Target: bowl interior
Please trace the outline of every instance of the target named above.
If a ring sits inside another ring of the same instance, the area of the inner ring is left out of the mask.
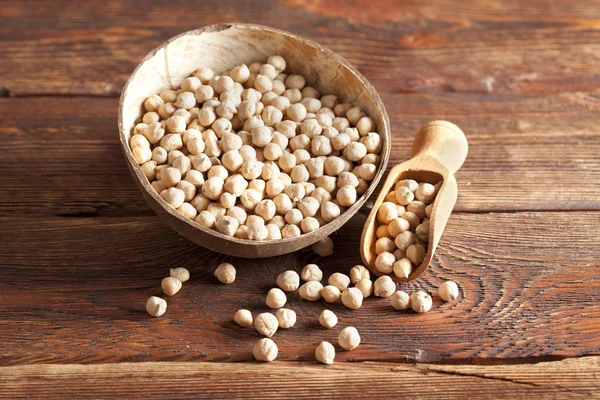
[[[168,41],[150,53],[135,70],[123,90],[120,107],[119,124],[122,143],[131,168],[146,192],[145,196],[156,211],[151,199],[159,203],[172,216],[199,230],[232,243],[224,248],[219,245],[218,250],[230,254],[254,257],[287,253],[309,245],[326,236],[338,228],[358,210],[373,191],[385,170],[390,148],[389,121],[381,100],[373,87],[348,63],[338,55],[313,42],[282,31],[257,25],[229,24],[206,27],[182,34]],[[383,140],[382,160],[377,175],[368,189],[358,201],[337,219],[310,233],[297,238],[280,240],[275,244],[230,238],[187,219],[171,208],[154,191],[133,159],[128,144],[132,128],[143,115],[143,103],[146,98],[165,89],[178,87],[183,80],[201,67],[210,67],[217,73],[222,73],[242,63],[265,62],[268,56],[278,53],[287,60],[286,72],[303,75],[307,80],[307,84],[316,88],[323,94],[336,94],[341,101],[347,101],[360,106],[376,123]],[[185,236],[206,247],[212,248],[211,244],[191,237],[181,225],[170,222],[171,226]],[[237,252],[233,243],[238,245],[271,247],[260,251]]]

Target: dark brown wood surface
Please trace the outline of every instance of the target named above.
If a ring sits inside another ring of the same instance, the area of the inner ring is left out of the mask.
[[[134,386],[137,396],[164,397],[182,387],[181,395],[215,397],[248,396],[258,387],[281,388],[261,397],[332,396],[345,388],[347,396],[391,397],[393,388],[417,397],[500,394],[520,397],[551,393],[556,396],[597,394],[598,357],[557,362],[564,358],[600,355],[600,133],[597,126],[600,108],[598,68],[600,4],[593,1],[367,2],[296,1],[276,2],[106,1],[72,2],[7,0],[0,4],[0,366],[0,397],[41,396],[52,386],[56,395],[71,393],[102,398]],[[421,279],[402,287],[433,290],[445,279],[455,280],[463,291],[459,301],[447,304],[435,299],[433,309],[425,315],[394,311],[385,299],[368,299],[358,312],[336,305],[304,302],[292,294],[289,305],[299,314],[297,327],[274,335],[280,350],[279,362],[268,365],[220,363],[252,360],[251,349],[259,334],[234,324],[230,318],[240,306],[265,311],[264,297],[279,272],[315,261],[327,272],[346,271],[360,260],[358,245],[367,206],[333,237],[337,255],[322,260],[308,249],[277,258],[251,261],[227,258],[195,246],[169,229],[150,211],[129,173],[119,147],[116,120],[119,91],[130,73],[146,53],[173,35],[208,24],[231,21],[261,23],[309,37],[337,52],[354,64],[380,92],[389,114],[394,138],[390,167],[408,158],[414,132],[432,119],[448,119],[461,127],[469,139],[470,155],[457,175],[459,199],[431,267]],[[322,340],[335,341],[337,329],[325,331],[316,320],[324,307],[337,311],[341,326],[354,325],[359,329],[364,343],[353,352],[339,351],[333,368],[314,365],[313,348]],[[188,267],[193,275],[159,320],[151,318],[143,310],[148,296],[160,293],[160,280],[174,266]],[[216,264],[227,260],[238,266],[238,281],[223,287],[211,276]],[[198,393],[209,379],[217,382]]]

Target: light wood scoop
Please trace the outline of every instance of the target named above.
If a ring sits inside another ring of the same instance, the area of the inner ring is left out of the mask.
[[[419,182],[427,182],[433,184],[442,183],[434,202],[430,217],[430,226],[427,251],[424,259],[420,265],[414,269],[408,279],[399,278],[393,274],[389,275],[396,281],[407,281],[415,279],[422,274],[429,265],[457,199],[458,189],[454,174],[462,165],[466,158],[468,151],[468,144],[464,133],[455,125],[446,121],[433,121],[421,128],[416,135],[413,144],[411,159],[392,168],[385,181],[378,197],[365,224],[361,238],[361,256],[365,265],[377,276],[382,275],[375,267],[375,260],[377,256],[375,252],[377,217],[377,211],[396,182],[403,179],[413,179]]]

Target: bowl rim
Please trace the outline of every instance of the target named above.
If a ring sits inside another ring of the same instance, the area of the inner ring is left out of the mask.
[[[267,245],[276,242],[284,247],[289,243],[293,243],[302,238],[307,242],[306,247],[331,234],[345,224],[352,216],[356,214],[373,193],[386,171],[391,149],[391,134],[389,117],[379,94],[372,84],[351,64],[340,55],[316,42],[293,33],[263,25],[244,23],[222,23],[209,25],[183,32],[168,39],[152,50],[144,57],[132,72],[126,82],[119,97],[118,118],[118,127],[121,147],[130,169],[137,179],[137,184],[163,208],[168,214],[198,230],[219,239],[238,245],[255,248]],[[357,200],[355,204],[348,208],[338,217],[315,230],[296,237],[283,239],[259,241],[247,239],[241,239],[225,235],[214,229],[208,228],[184,216],[166,202],[154,189],[133,157],[124,129],[123,116],[123,105],[133,80],[140,68],[158,52],[166,47],[171,43],[183,37],[223,31],[234,28],[266,31],[301,41],[332,58],[355,76],[372,96],[382,117],[382,126],[379,133],[385,136],[382,149],[379,154],[381,159],[376,176],[370,183],[368,188]],[[315,236],[320,238],[312,240]]]

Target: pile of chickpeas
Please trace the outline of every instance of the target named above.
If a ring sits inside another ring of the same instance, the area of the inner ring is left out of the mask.
[[[430,216],[441,182],[434,185],[426,182],[419,183],[411,179],[405,179],[397,182],[377,211],[377,221],[375,251],[377,255],[375,266],[378,271],[385,274],[393,273],[399,278],[408,278],[412,272],[414,267],[418,266],[423,260],[427,252],[429,237]]]
[[[315,230],[338,217],[366,191],[377,173],[383,142],[375,123],[360,107],[340,100],[333,94],[322,95],[318,90],[307,85],[304,76],[285,73],[286,61],[280,55],[268,57],[267,63],[243,64],[217,76],[210,68],[203,67],[182,81],[179,89],[168,89],[145,100],[143,118],[134,126],[129,144],[134,158],[153,187],[167,203],[189,219],[228,236],[252,240],[271,240],[296,237]]]

